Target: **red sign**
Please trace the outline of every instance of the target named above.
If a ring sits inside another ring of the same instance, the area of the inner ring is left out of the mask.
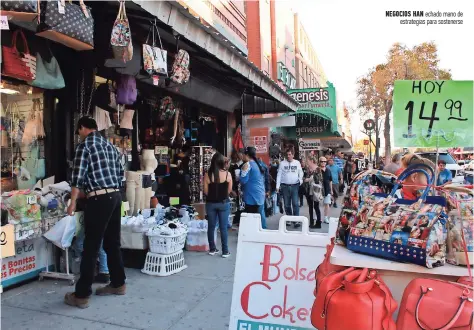
[[[364,145],[369,145],[369,140],[364,140]]]
[[[257,153],[267,153],[267,136],[254,136],[253,138],[254,142],[253,144],[257,151]]]

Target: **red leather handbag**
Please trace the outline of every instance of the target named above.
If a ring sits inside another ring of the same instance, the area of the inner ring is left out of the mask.
[[[28,45],[25,36],[21,30],[16,30],[12,36],[12,47],[2,46],[3,67],[2,74],[21,80],[28,81],[32,81],[34,78],[33,71],[28,66],[25,60],[26,56],[31,57],[29,51]],[[20,53],[17,48],[17,40],[19,34],[24,42],[25,49],[23,54]]]
[[[332,273],[341,271],[348,268],[348,267],[344,266],[334,265],[330,263],[330,257],[335,245],[334,240],[336,239],[332,238],[331,239],[331,244],[327,244],[327,253],[326,251],[325,257],[323,261],[318,267],[316,271],[316,286],[314,291],[314,295],[316,298],[317,294],[318,288],[320,284],[328,275]]]
[[[329,274],[326,278],[321,281],[315,302],[312,309],[311,319],[313,326],[320,330],[338,330],[342,329],[361,330],[396,330],[396,325],[392,318],[397,307],[397,303],[393,298],[390,291],[383,281],[378,277],[375,271],[370,271],[366,268],[362,269],[355,269],[352,267],[342,271]]]
[[[468,254],[465,251],[468,269],[469,277],[460,277],[457,282],[452,282],[435,279],[427,279],[419,278],[414,280],[409,283],[404,292],[397,320],[397,330],[445,330],[449,329],[464,330],[474,330],[473,294],[473,280],[470,267]],[[465,241],[462,234],[462,242],[466,251]]]

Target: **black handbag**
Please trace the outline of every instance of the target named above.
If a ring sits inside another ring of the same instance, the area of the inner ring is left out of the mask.
[[[58,1],[44,1],[41,5],[41,22],[39,26],[37,35],[65,45],[76,50],[92,50],[94,47],[94,21],[89,8],[85,6],[84,2],[80,0],[80,5],[73,4],[62,0]],[[64,8],[64,13],[60,13],[59,6],[60,2]]]
[[[94,94],[94,104],[98,107],[109,112],[117,113],[117,106],[114,93],[109,83],[108,79],[107,82],[99,85],[96,90]]]

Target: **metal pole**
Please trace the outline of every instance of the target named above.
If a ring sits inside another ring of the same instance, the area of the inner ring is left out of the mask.
[[[371,146],[372,141],[371,137],[371,133],[370,130],[368,136],[369,134],[369,161],[372,162],[372,144]]]
[[[435,169],[434,186],[436,186],[437,185],[438,171],[439,152],[439,132],[437,132],[437,136],[436,151],[436,158]],[[435,189],[433,186],[433,194],[435,194]]]

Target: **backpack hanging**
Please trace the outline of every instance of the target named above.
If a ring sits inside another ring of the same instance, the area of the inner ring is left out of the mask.
[[[174,63],[173,63],[171,75],[170,79],[175,83],[180,84],[185,84],[189,81],[190,75],[189,67],[190,61],[188,52],[182,49],[180,49],[177,54]]]
[[[123,60],[124,63],[131,60],[133,56],[133,48],[132,39],[129,21],[127,17],[126,12],[125,1],[120,0],[119,11],[112,30],[110,44],[111,42],[114,58]]]
[[[121,75],[117,81],[116,100],[117,104],[127,105],[131,105],[135,102],[137,98],[137,94],[136,81],[135,77],[127,75]]]
[[[168,76],[167,65],[167,51],[163,49],[161,39],[157,25],[156,26],[156,20],[152,24],[149,30],[145,44],[143,44],[143,65],[144,69],[148,74],[153,75],[164,75]],[[156,31],[160,45],[160,48],[156,47],[155,40],[155,31]],[[151,31],[152,35],[152,45],[149,45],[148,42]]]

